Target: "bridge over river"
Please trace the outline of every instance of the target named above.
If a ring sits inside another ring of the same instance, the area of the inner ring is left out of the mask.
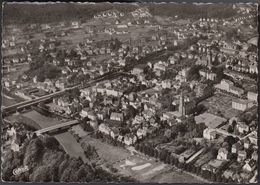
[[[31,111],[26,113],[25,113],[21,116],[23,116],[30,119],[40,126],[42,129],[39,130],[34,133],[38,134],[36,133],[41,134],[58,129],[63,127],[67,128],[72,126],[73,125],[78,124],[78,121],[76,120],[61,122],[63,121],[56,119],[58,118],[53,118],[47,117],[35,111]],[[66,153],[67,153],[71,156],[76,158],[81,157],[84,163],[89,163],[89,161],[85,156],[84,152],[81,146],[72,135],[68,132],[61,132],[63,133],[54,134],[54,136],[63,147]]]

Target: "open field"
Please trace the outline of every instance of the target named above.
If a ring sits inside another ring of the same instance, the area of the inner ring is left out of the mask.
[[[121,174],[126,176],[130,176],[136,179],[141,182],[146,182],[167,183],[189,183],[193,182],[200,183],[205,182],[205,181],[197,177],[191,175],[185,172],[182,172],[176,169],[172,166],[171,165],[165,164],[152,158],[145,156],[141,154],[136,154],[127,158],[127,160],[123,160],[116,163],[113,166],[118,169]]]
[[[154,176],[150,181],[152,183],[208,183],[208,182],[198,177],[196,177],[192,175],[188,174],[184,172],[180,172],[175,170],[176,169],[172,169],[172,170],[167,171],[169,172],[159,173],[159,174]]]
[[[112,164],[115,162],[120,160],[124,160],[126,158],[131,155],[129,151],[123,148],[113,146],[106,143],[101,142],[99,139],[96,139],[89,136],[85,136],[82,140],[82,142],[84,142],[93,146],[97,149],[97,151],[100,156],[104,161],[105,162],[110,163],[108,164]]]
[[[10,97],[4,94],[2,96],[2,106],[10,106],[17,103],[17,101],[13,98],[8,98]]]
[[[17,80],[19,76],[23,75],[25,71],[27,71],[29,68],[29,64],[25,63],[24,65],[20,65],[19,67],[16,67],[16,71],[7,73],[4,73],[3,76],[4,79]]]
[[[96,147],[97,151],[101,158],[106,164],[111,165],[118,170],[118,173],[124,176],[129,176],[141,182],[153,182],[170,183],[189,182],[194,182],[201,183],[206,182],[198,178],[184,172],[179,172],[170,165],[165,164],[153,158],[138,153],[133,155],[129,150],[119,147],[117,147],[104,143],[97,139],[87,136],[82,139],[82,142],[85,142]]]
[[[218,113],[218,111],[226,118],[228,119],[237,115],[242,112],[238,110],[232,108],[232,99],[235,99],[235,97],[230,96],[232,95],[228,95],[217,93],[215,95],[201,102],[201,104],[205,105],[207,108],[209,113],[216,114]]]

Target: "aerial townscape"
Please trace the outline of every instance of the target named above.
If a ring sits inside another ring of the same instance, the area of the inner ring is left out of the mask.
[[[174,183],[255,183],[257,179],[258,148],[257,143],[258,76],[257,49],[258,36],[257,27],[257,4],[228,4],[122,3],[85,3],[25,4],[7,3],[3,5],[2,74],[2,141],[1,154],[2,162],[1,173],[3,181],[44,182],[133,182]]]

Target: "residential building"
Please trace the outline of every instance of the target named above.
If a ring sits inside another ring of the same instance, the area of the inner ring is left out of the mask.
[[[230,87],[234,85],[234,83],[228,80],[224,79],[222,79],[220,83],[220,84],[215,85],[216,88],[229,92],[230,91]]]
[[[220,148],[218,151],[217,159],[220,160],[228,160],[228,153],[229,153],[227,149],[225,148]]]
[[[237,161],[239,162],[243,162],[247,157],[247,154],[245,150],[242,150],[238,151]]]
[[[201,97],[207,92],[208,85],[207,84],[203,84],[202,83],[198,84],[198,85],[196,89],[196,96]]]
[[[233,94],[239,96],[237,97],[241,97],[244,93],[244,90],[240,88],[234,86],[230,86],[230,92],[233,93]]]
[[[236,142],[238,143],[233,144],[231,148],[231,153],[236,153],[243,148],[242,144],[240,142]]]
[[[232,102],[232,108],[235,109],[239,110],[244,111],[247,109],[252,107],[253,106],[253,102],[251,101],[246,100],[242,99],[233,99]]]
[[[204,128],[203,135],[203,136],[205,139],[212,140],[216,139],[217,135],[217,133],[215,129],[206,128],[205,130]]]
[[[245,149],[249,149],[251,145],[251,143],[249,139],[250,138],[246,138],[244,141],[244,147]]]
[[[217,74],[212,72],[209,70],[206,69],[203,69],[199,70],[200,77],[201,76],[207,79],[212,81],[216,80],[217,76]]]
[[[236,126],[237,128],[239,133],[244,134],[249,132],[249,125],[248,125],[244,122],[239,121],[239,123],[238,121]]]
[[[143,65],[137,65],[139,66],[135,66],[132,70],[131,72],[132,74],[137,76],[144,73],[144,70],[145,66]]]
[[[256,168],[256,161],[255,161],[251,159],[252,160],[247,160],[245,161],[245,165],[243,166],[243,170],[247,172],[253,172]]]
[[[124,116],[123,113],[120,113],[112,112],[110,116],[111,121],[112,120],[119,121],[123,121],[124,120]]]
[[[135,135],[132,134],[128,134],[124,136],[124,143],[129,146],[134,144],[135,142],[136,144],[137,138]]]
[[[98,128],[98,130],[102,133],[107,134],[105,135],[110,135],[111,130],[106,124],[102,123],[101,123]]]
[[[250,92],[250,90],[247,94],[247,99],[251,101],[257,102],[258,97],[258,93],[254,92]]]

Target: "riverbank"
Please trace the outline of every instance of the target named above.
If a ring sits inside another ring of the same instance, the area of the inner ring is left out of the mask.
[[[66,131],[67,132],[58,133],[53,135],[63,147],[65,152],[69,154],[70,156],[77,157],[75,158],[81,157],[84,162],[89,162],[89,161],[85,156],[84,152],[82,148],[78,142],[76,140],[70,133]],[[34,111],[29,111],[25,113],[18,115],[16,119],[20,119],[21,122],[23,118],[24,119],[26,119],[23,121],[29,121],[34,123],[34,124],[39,127],[36,129],[40,129],[48,127],[59,124],[65,121],[61,119],[48,117],[41,114],[33,110]]]

